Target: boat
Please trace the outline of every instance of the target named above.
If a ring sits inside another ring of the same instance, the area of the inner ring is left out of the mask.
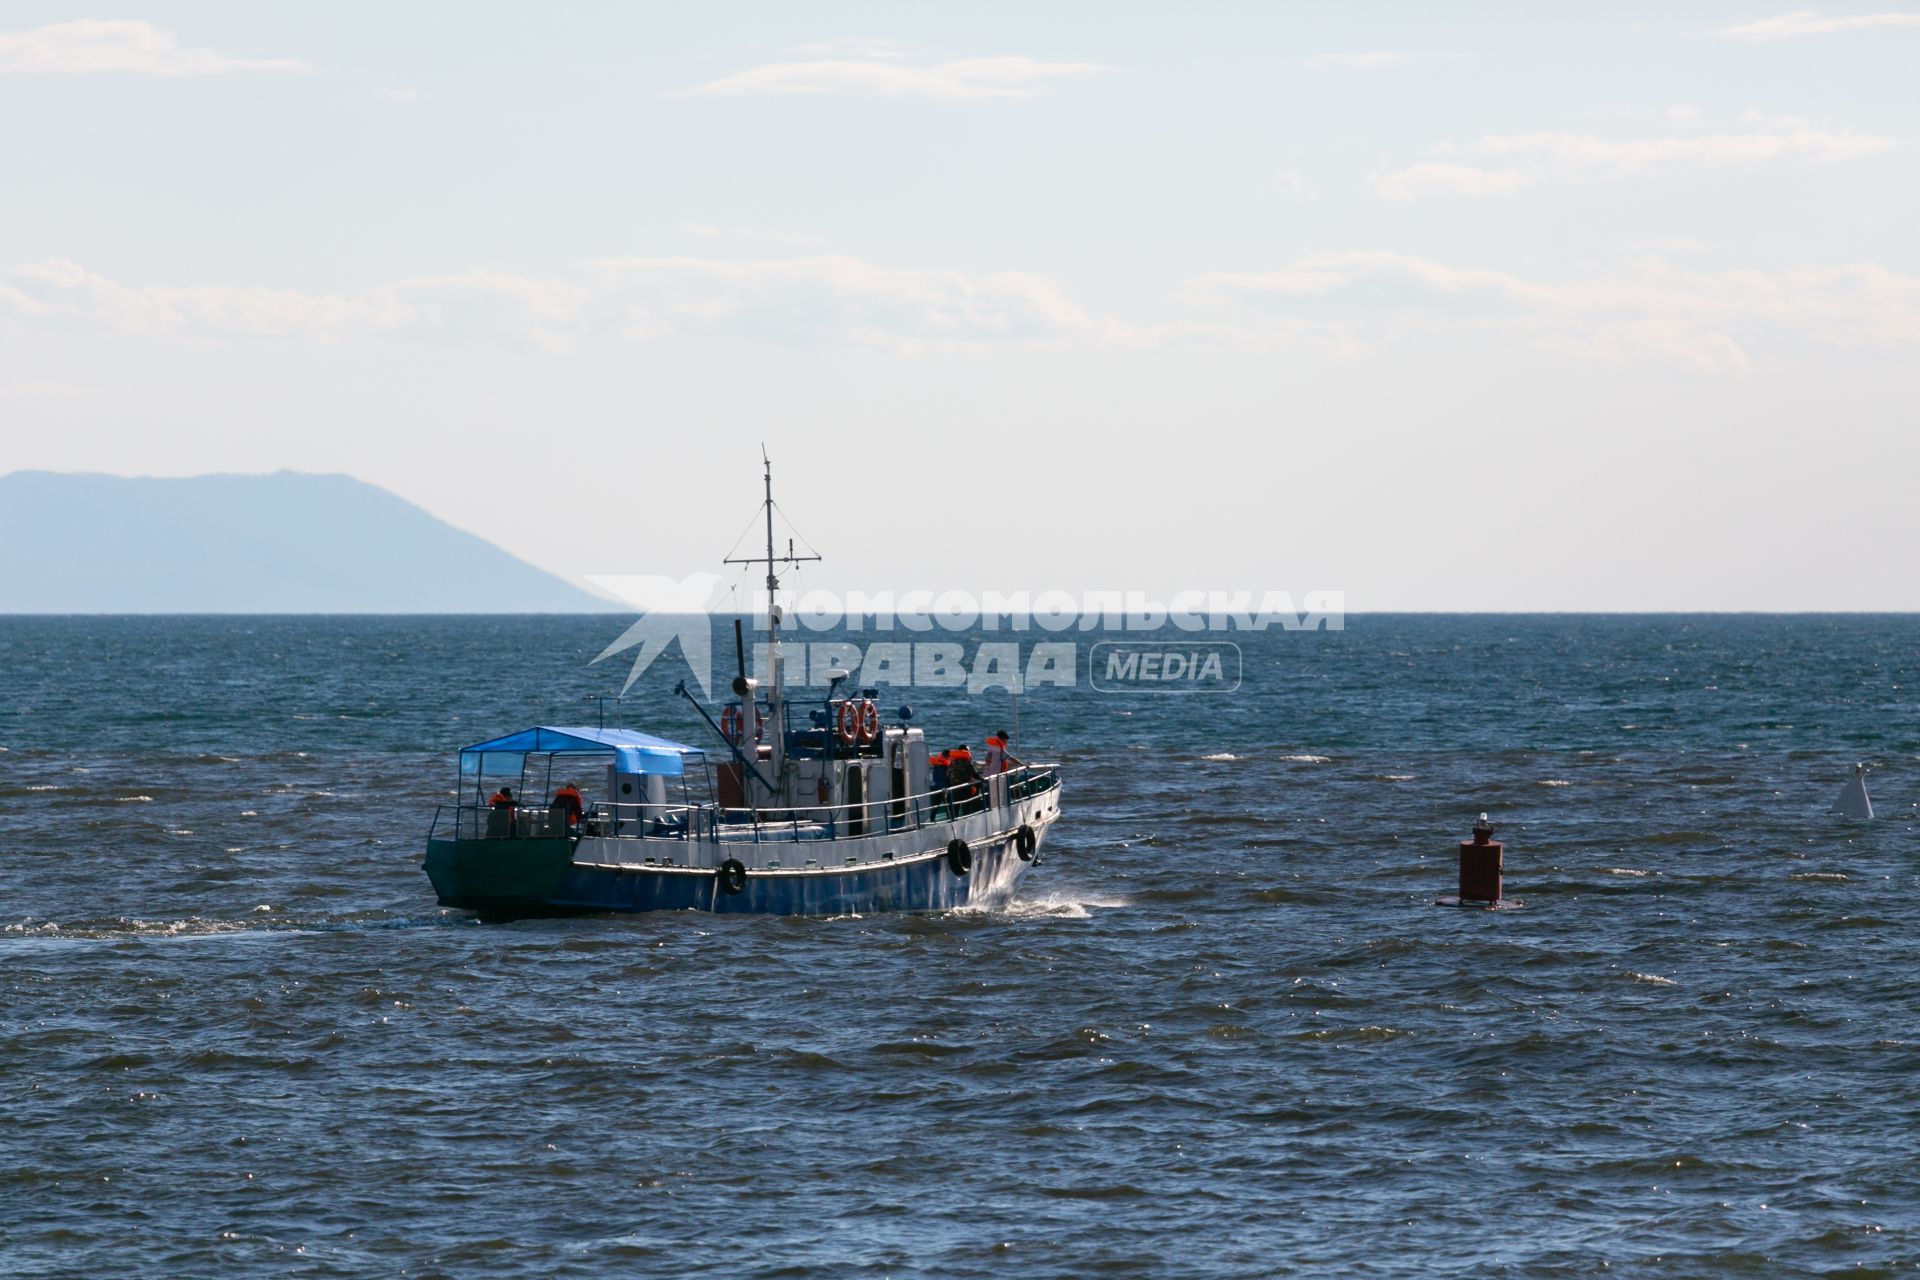
[[[715,740],[709,749],[624,727],[538,725],[460,748],[457,800],[435,810],[423,864],[441,905],[497,920],[546,915],[673,910],[818,916],[1001,907],[1012,900],[1060,814],[1059,766],[1019,762],[1007,751],[992,772],[957,771],[944,779],[909,706],[883,712],[876,688],[854,688],[848,672],[830,671],[825,695],[794,696],[781,682],[777,569],[811,557],[775,554],[771,465],[765,464],[766,554],[748,562],[766,565],[769,684],[748,675],[735,621],[737,674],[716,716],[681,684],[674,691],[690,703]]]

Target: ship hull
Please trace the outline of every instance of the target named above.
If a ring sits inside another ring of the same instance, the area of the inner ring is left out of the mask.
[[[430,840],[424,865],[441,904],[494,919],[549,915],[693,910],[720,913],[827,916],[997,907],[1013,899],[1026,872],[1037,863],[1048,820],[1033,822],[1033,859],[1021,857],[1017,829],[956,832],[956,838],[966,838],[971,865],[958,874],[943,841],[938,848],[839,866],[770,867],[750,855],[758,846],[720,851],[749,855],[739,890],[731,893],[722,875],[709,867],[641,865],[631,861],[605,861],[607,845],[559,839]],[[824,842],[823,854],[842,842]]]

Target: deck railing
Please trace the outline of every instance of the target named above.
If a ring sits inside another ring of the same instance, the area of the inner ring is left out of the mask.
[[[485,806],[474,804],[437,807],[429,839],[493,839],[580,836],[619,836],[726,841],[798,841],[910,831],[1005,806],[1058,786],[1057,765],[1023,765],[973,782],[904,797],[875,797],[858,802],[795,807],[723,808],[714,805],[594,803],[571,825],[562,806]]]
[[[1004,806],[1055,787],[1058,782],[1057,765],[1023,765],[973,782],[903,797],[875,797],[858,802],[799,807],[715,808],[711,810],[721,840],[791,841],[911,831]]]

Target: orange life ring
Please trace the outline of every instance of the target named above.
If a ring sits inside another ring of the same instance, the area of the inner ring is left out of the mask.
[[[872,699],[862,700],[859,713],[858,732],[859,739],[862,744],[870,744],[878,738],[881,726],[881,717],[876,704]]]
[[[855,699],[849,699],[841,703],[837,715],[836,727],[838,737],[843,744],[851,745],[859,738],[861,716],[859,708],[860,704]]]
[[[741,738],[744,714],[739,704],[730,703],[723,706],[720,721],[720,729],[723,736],[729,743],[738,746]],[[758,719],[756,726],[756,742],[764,738],[765,719]]]

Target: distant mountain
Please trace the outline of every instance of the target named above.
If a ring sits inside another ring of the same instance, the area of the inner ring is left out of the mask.
[[[0,605],[3,613],[234,612],[590,612],[617,608],[386,491],[343,474],[216,475],[171,479],[23,471],[0,476]]]

